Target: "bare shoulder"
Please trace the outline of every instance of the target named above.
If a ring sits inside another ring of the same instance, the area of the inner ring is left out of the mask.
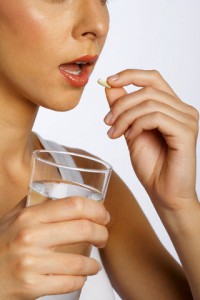
[[[135,215],[136,211],[139,219],[145,222],[147,218],[144,218],[144,215],[133,194],[124,182],[117,173],[113,169],[111,176],[106,196],[104,204],[108,210],[111,215],[111,221],[108,226],[111,231],[112,226],[116,227],[119,224],[124,224],[124,216],[132,214],[133,216],[132,220],[136,220]],[[102,159],[82,149],[66,147],[66,150],[70,152],[74,152],[85,155],[89,155],[90,157],[95,158]]]
[[[75,148],[63,146],[68,152],[72,152],[77,153],[83,155],[89,156],[93,158],[101,159],[102,158],[98,157],[95,155],[83,149],[79,148]]]
[[[135,227],[138,221],[144,223],[149,226],[148,222],[141,209],[133,193],[126,184],[114,170],[111,176],[105,201],[105,205],[111,215],[111,221],[109,225],[109,229],[115,227],[122,226],[121,229],[131,225]],[[131,219],[128,226],[127,222],[127,217]]]
[[[112,173],[108,189],[107,194],[105,201],[108,206],[111,201],[112,203],[112,207],[113,205],[117,207],[118,207],[122,205],[126,205],[127,201],[129,202],[130,201],[132,206],[136,200],[134,196],[130,190],[125,183],[115,171],[113,169]],[[88,152],[83,149],[77,148],[65,147],[67,151],[72,152],[78,153],[80,154],[89,156],[93,158],[101,159],[103,158],[98,157],[95,155]],[[121,200],[124,199],[124,201]]]
[[[90,153],[84,150],[85,149],[76,148],[72,147],[74,148],[71,147],[63,146],[66,150],[66,151],[70,152],[74,152],[80,154],[87,155],[95,157],[96,156],[94,156]]]
[[[174,260],[163,246],[154,231],[145,215],[140,207],[139,202],[135,198],[132,192],[127,186],[117,173],[113,171],[110,180],[104,204],[111,215],[111,220],[108,225],[109,236],[107,244],[104,248],[100,250],[101,257],[105,268],[114,287],[123,299],[135,299],[139,297],[151,299],[158,298],[163,290],[166,299],[191,299],[190,291],[186,280],[180,265]],[[81,149],[67,148],[68,151],[79,151],[79,153],[88,155],[95,156]],[[149,274],[151,274],[151,280],[149,280]],[[144,282],[147,283],[144,290]],[[127,281],[127,277],[132,279]],[[157,287],[155,293],[155,286]]]

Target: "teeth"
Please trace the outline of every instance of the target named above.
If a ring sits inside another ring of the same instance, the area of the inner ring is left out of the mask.
[[[81,64],[84,65],[88,64],[88,62],[77,62],[74,64],[81,65]]]
[[[62,68],[61,69],[67,73],[74,75],[76,75],[76,76],[80,74],[82,70],[83,69],[73,70],[74,71]]]
[[[76,76],[80,74],[81,73],[81,69],[79,70],[74,71],[68,70],[63,70],[66,72],[73,75],[77,75]]]

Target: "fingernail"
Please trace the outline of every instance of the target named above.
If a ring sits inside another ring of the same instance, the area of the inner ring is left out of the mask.
[[[110,124],[112,117],[113,117],[112,112],[110,112],[105,116],[104,121],[106,124]]]
[[[108,131],[107,133],[109,137],[112,137],[113,133],[114,133],[115,129],[114,127],[111,127]]]
[[[106,79],[110,82],[113,82],[118,80],[119,79],[119,75],[117,74],[110,76]]]
[[[98,263],[99,271],[103,270],[102,269],[102,265],[99,261]]]
[[[130,133],[131,129],[130,128],[125,132],[124,136],[125,136],[127,139]]]
[[[109,212],[107,210],[106,217],[106,223],[107,225],[110,221],[110,217],[111,219]]]

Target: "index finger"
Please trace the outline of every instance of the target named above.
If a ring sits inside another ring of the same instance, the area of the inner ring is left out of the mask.
[[[109,221],[109,214],[106,210],[102,202],[97,202],[93,200],[85,198],[77,197],[71,197],[67,198],[54,200],[47,200],[46,202],[28,207],[27,209],[30,210],[31,215],[35,214],[34,218],[36,218],[39,222],[43,223],[64,222],[62,221],[72,220],[87,219],[99,224],[103,225],[107,225]]]
[[[177,96],[173,90],[160,74],[158,71],[154,70],[145,70],[131,69],[127,69],[107,78],[107,82],[114,88],[119,88],[125,86],[131,85],[132,84],[139,87],[145,87],[149,86],[159,90],[161,90],[175,97],[177,97]]]

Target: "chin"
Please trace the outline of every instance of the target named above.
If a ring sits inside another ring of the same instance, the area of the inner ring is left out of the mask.
[[[67,98],[61,99],[57,98],[55,101],[55,97],[53,101],[51,100],[50,100],[44,105],[40,105],[48,109],[56,111],[63,112],[68,111],[73,109],[79,104],[81,96],[75,98]]]
[[[74,109],[78,104],[80,101],[83,92],[83,88],[79,89],[75,88],[77,89],[73,89],[70,91],[62,91],[50,89],[48,89],[48,91],[44,89],[43,91],[36,94],[32,94],[29,98],[30,99],[38,106],[46,108],[51,110],[58,111],[62,112]]]

